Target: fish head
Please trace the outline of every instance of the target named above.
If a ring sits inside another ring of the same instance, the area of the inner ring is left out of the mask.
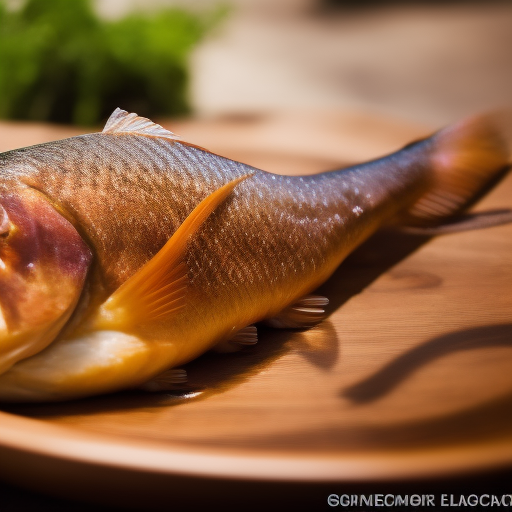
[[[91,251],[70,220],[58,210],[45,195],[33,188],[19,186],[1,187],[0,195],[0,373],[6,370],[16,362],[40,351],[53,341],[69,318],[76,306],[82,292],[92,257]]]

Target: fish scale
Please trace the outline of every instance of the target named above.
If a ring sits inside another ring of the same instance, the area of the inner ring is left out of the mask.
[[[448,186],[443,188],[444,173],[450,173],[450,187],[458,183],[449,214],[457,213],[501,173],[509,159],[492,129],[481,131],[488,121],[482,117],[410,145],[387,157],[346,169],[309,176],[279,176],[222,157],[180,140],[151,121],[117,110],[101,132],[0,154],[0,196],[19,192],[43,195],[26,199],[38,204],[45,200],[69,221],[91,249],[93,257],[87,276],[87,284],[72,319],[54,340],[45,339],[48,349],[16,363],[0,377],[0,398],[11,400],[55,400],[105,392],[142,384],[173,366],[183,364],[218,344],[225,349],[230,338],[254,342],[254,331],[236,337],[237,332],[258,321],[268,320],[276,326],[298,326],[320,320],[324,299],[299,302],[332,274],[345,256],[383,224],[440,223],[446,216]],[[438,216],[432,204],[443,204]],[[460,165],[465,165],[465,178],[460,178]],[[67,242],[64,236],[59,242],[64,250]],[[45,264],[34,261],[43,271]],[[51,365],[62,359],[61,367]]]
[[[206,329],[214,320],[210,318],[219,313],[232,324],[242,309],[251,323],[263,315],[274,314],[292,300],[308,292],[335,269],[344,255],[374,228],[363,223],[351,205],[357,203],[367,216],[369,224],[375,224],[374,209],[383,207],[377,197],[380,191],[375,165],[309,177],[275,176],[181,143],[128,135],[106,138],[101,133],[61,141],[59,151],[52,153],[51,166],[47,162],[48,147],[32,158],[41,163],[26,176],[32,185],[68,210],[82,226],[92,226],[87,232],[106,283],[104,294],[108,295],[156,253],[203,197],[226,182],[250,173],[254,173],[246,183],[240,185],[230,198],[213,213],[192,243],[187,255],[191,287],[202,295],[184,321],[188,323],[195,317],[202,319]],[[79,180],[67,189],[62,184],[69,169],[74,168],[70,162],[85,162],[77,167]],[[115,193],[108,203],[117,207],[113,215],[101,208],[97,197],[99,185],[103,191],[100,202]],[[386,183],[386,195],[391,187],[388,164],[382,162],[380,172]],[[220,244],[212,243],[211,233],[217,233],[221,225],[225,230]],[[158,155],[159,161],[140,157],[145,153]],[[158,219],[165,214],[169,219],[169,225],[162,225]],[[341,179],[349,186],[340,189],[337,184]],[[127,198],[135,204],[130,208],[125,207]],[[128,183],[119,183],[120,176],[127,177]],[[388,208],[396,211],[396,203],[388,203]],[[372,173],[372,181],[364,180],[367,173]],[[399,190],[404,187],[403,180],[397,180]],[[192,183],[199,184],[199,193],[192,187]],[[218,286],[223,280],[232,286]],[[331,224],[336,213],[340,220]],[[282,261],[284,266],[276,266],[275,261]],[[353,230],[356,219],[359,228]],[[100,156],[92,158],[95,150]],[[211,264],[205,266],[205,257]]]
[[[339,230],[346,230],[350,219],[354,217],[352,209],[343,213],[342,206],[358,200],[364,211],[373,207],[361,193],[357,199],[354,193],[354,184],[364,187],[364,177],[350,176],[354,172],[347,171],[310,178],[273,176],[250,167],[177,142],[168,142],[130,135],[116,137],[106,141],[102,134],[93,134],[62,141],[56,149],[45,146],[34,148],[29,169],[22,164],[14,173],[58,203],[84,227],[91,226],[87,233],[102,267],[106,269],[107,292],[111,292],[144,262],[150,259],[173,233],[203,196],[228,181],[250,173],[256,173],[249,182],[240,186],[246,193],[235,191],[232,199],[233,207],[221,206],[205,224],[204,231],[218,232],[218,224],[225,224],[224,238],[244,245],[235,265],[243,270],[248,264],[242,262],[248,252],[253,252],[254,260],[263,264],[269,262],[269,254],[260,254],[261,241],[249,242],[251,235],[264,239],[266,250],[274,250],[290,262],[297,260],[297,266],[291,265],[290,270],[295,274],[304,260],[313,258],[321,265],[330,237],[340,238]],[[190,253],[218,259],[218,252],[225,251],[224,245],[216,248],[208,235],[201,237],[201,246],[192,248]],[[196,257],[190,262],[193,282],[204,275],[201,258]],[[109,256],[121,248],[128,253],[122,262],[109,263]],[[340,194],[334,182],[342,178],[350,185],[345,193]],[[115,210],[112,216],[100,203],[108,197]],[[335,213],[342,214],[336,227],[329,224]],[[241,285],[253,276],[252,270],[243,273]],[[65,176],[72,171],[76,178],[70,183]],[[143,249],[136,253],[128,249],[134,244]],[[162,225],[159,220],[164,214],[168,219],[168,225]],[[213,276],[204,276],[209,285],[214,285]],[[310,233],[315,235],[311,243],[306,244]],[[375,195],[375,181],[368,190]],[[288,234],[283,243],[282,237],[278,230]],[[270,268],[263,270],[272,280]],[[27,149],[19,157],[26,158]],[[365,174],[360,168],[355,174]],[[286,218],[279,217],[284,210]],[[216,267],[214,273],[224,270]],[[158,155],[150,159],[146,155]],[[268,220],[261,224],[263,216]],[[261,233],[262,226],[268,228]],[[204,280],[197,285],[206,284]]]

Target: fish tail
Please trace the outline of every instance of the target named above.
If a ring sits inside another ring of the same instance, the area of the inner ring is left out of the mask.
[[[447,219],[458,215],[471,206],[494,186],[510,170],[512,147],[512,110],[471,117],[441,130],[425,141],[429,144],[430,162],[429,170],[432,174],[431,186],[400,218],[400,224],[411,226],[430,226],[442,223]]]

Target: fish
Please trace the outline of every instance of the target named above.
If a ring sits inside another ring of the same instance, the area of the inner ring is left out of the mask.
[[[473,116],[375,160],[337,170],[306,176],[288,176],[273,174],[220,156],[182,139],[150,120],[117,108],[102,131],[0,153],[0,400],[4,402],[40,402],[69,400],[128,389],[165,390],[187,379],[181,366],[208,351],[230,352],[257,343],[257,324],[263,322],[274,328],[308,328],[324,319],[328,298],[314,295],[315,289],[329,278],[348,254],[380,228],[434,229],[458,217],[502,178],[510,168],[509,122],[496,113]]]

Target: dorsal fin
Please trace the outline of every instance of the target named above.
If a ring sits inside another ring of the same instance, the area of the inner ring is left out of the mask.
[[[160,137],[175,140],[179,138],[179,137],[168,130],[146,118],[139,116],[135,113],[129,113],[126,111],[119,108],[116,108],[107,121],[102,133],[115,134],[121,134],[126,133],[139,135]]]

